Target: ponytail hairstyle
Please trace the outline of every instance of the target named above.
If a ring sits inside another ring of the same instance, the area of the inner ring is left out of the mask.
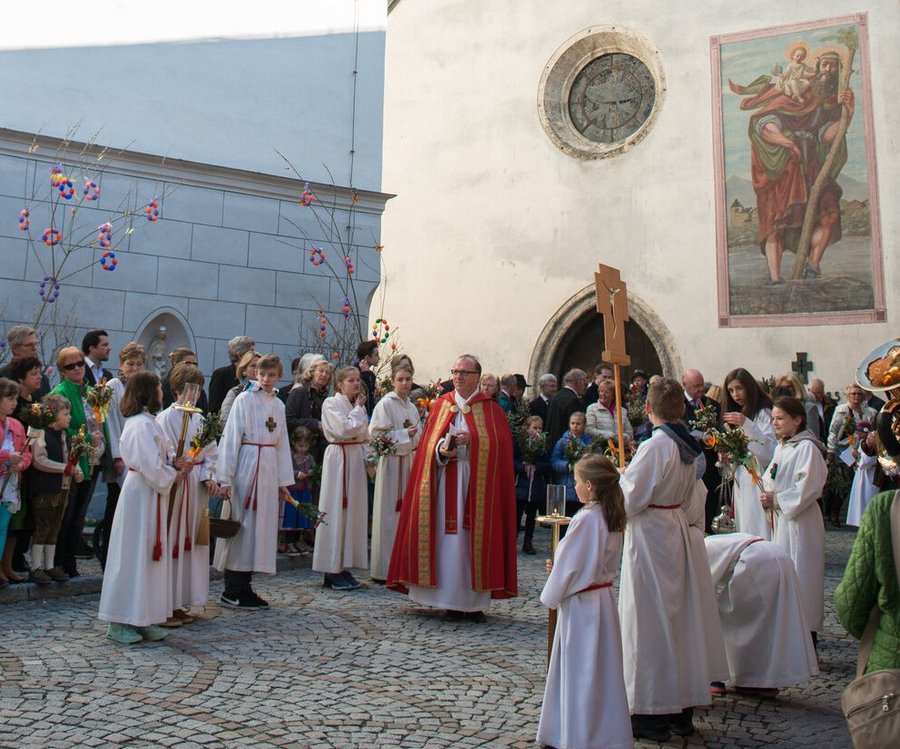
[[[591,483],[592,495],[590,502],[599,504],[603,512],[608,528],[610,532],[623,532],[626,524],[626,513],[624,503],[624,497],[619,481],[619,473],[615,466],[609,458],[598,454],[588,454],[580,459],[575,465],[574,471],[583,481]]]

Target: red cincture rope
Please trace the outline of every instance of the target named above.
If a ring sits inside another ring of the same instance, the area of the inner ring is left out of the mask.
[[[573,595],[577,595],[585,592],[607,588],[612,587],[612,581],[607,581],[609,582],[593,584],[575,592]]]
[[[250,509],[252,497],[252,510],[256,513],[258,506],[257,498],[258,488],[258,479],[260,466],[261,450],[265,447],[275,447],[275,443],[242,442],[241,445],[257,446],[258,452],[253,480],[251,484],[250,491],[247,496],[244,508],[246,510]]]
[[[358,445],[363,443],[360,441],[352,441],[350,442],[330,442],[329,445],[339,446],[341,448],[343,465],[342,488],[342,508],[348,508],[348,494],[347,490],[348,478],[348,462],[345,447],[349,445]]]

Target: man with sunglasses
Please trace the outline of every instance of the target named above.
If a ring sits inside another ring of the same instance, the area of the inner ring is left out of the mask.
[[[447,610],[447,618],[483,622],[492,598],[500,599],[517,596],[515,493],[511,435],[503,408],[479,390],[481,365],[473,355],[461,355],[451,369],[454,390],[433,401],[401,504],[401,515],[388,573],[388,587],[408,594],[414,602]]]

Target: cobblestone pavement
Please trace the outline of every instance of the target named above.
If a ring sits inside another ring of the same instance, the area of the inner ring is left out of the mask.
[[[520,598],[493,604],[486,624],[444,621],[442,614],[414,606],[406,598],[375,585],[347,594],[323,589],[320,576],[307,569],[295,569],[271,578],[258,575],[257,590],[273,604],[269,612],[223,611],[216,617],[173,631],[165,641],[124,647],[107,640],[97,616],[97,594],[41,602],[21,601],[0,606],[0,747],[445,747],[533,747],[544,681],[546,650],[546,613],[536,598],[545,577],[542,555],[520,558]],[[854,672],[856,645],[837,624],[831,609],[831,593],[840,577],[855,534],[848,530],[828,531],[826,628],[820,640],[820,676],[804,686],[783,691],[775,701],[729,695],[696,712],[697,735],[664,744],[668,747],[849,747],[849,739],[839,709],[839,694]],[[547,548],[547,534],[539,536],[539,550]]]

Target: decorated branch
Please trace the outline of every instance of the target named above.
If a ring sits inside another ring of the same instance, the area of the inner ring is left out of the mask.
[[[396,453],[396,444],[389,434],[389,429],[381,430],[367,441],[371,451],[366,458],[367,462],[377,464],[383,455],[392,455]]]
[[[524,430],[520,430],[516,433],[516,437],[523,456],[523,462],[527,464],[535,464],[539,458],[543,457],[546,453],[548,434],[547,432],[541,432],[536,434],[528,432]]]
[[[85,398],[92,411],[95,422],[100,425],[106,421],[112,400],[113,391],[104,377],[100,382],[93,386],[87,385]]]
[[[219,440],[223,431],[224,425],[218,412],[202,415],[201,420],[200,428],[191,440],[190,447],[186,453],[192,460],[196,460],[202,450],[210,444]]]

